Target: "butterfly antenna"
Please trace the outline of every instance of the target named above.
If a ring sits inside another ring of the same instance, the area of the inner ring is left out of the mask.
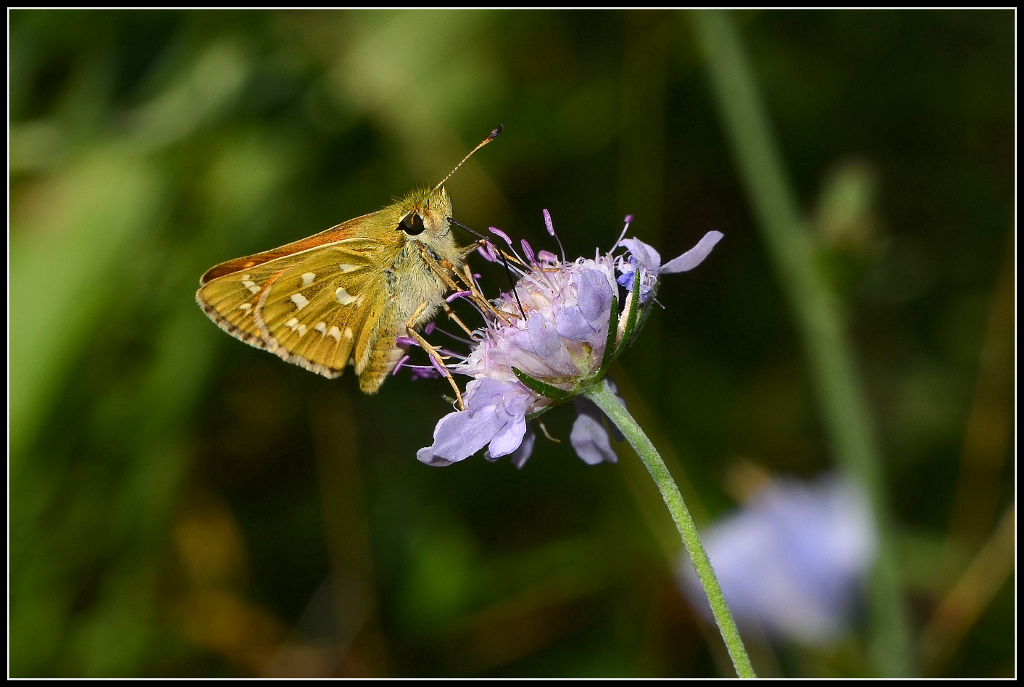
[[[526,315],[512,279],[510,267],[504,252],[499,248],[495,247],[497,252],[500,257],[510,284],[512,293],[518,305],[523,318],[526,319]],[[486,242],[491,243],[488,239],[479,233],[465,225],[449,217],[448,221],[463,229],[482,240]],[[501,128],[494,130],[499,133]]]
[[[503,130],[503,125],[499,125],[498,127],[491,131],[489,135],[482,141],[460,161],[444,179],[435,186],[434,191],[438,190],[474,153],[501,134]]]

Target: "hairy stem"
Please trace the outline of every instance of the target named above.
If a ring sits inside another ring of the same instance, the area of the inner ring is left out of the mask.
[[[606,380],[584,394],[597,405],[619,429],[644,463],[655,482],[670,512],[709,601],[714,617],[739,677],[756,677],[747,654],[699,536],[694,522],[678,488],[662,459],[650,440],[611,390]]]

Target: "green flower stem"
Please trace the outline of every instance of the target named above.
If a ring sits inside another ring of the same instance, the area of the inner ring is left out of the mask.
[[[623,434],[641,459],[657,485],[670,512],[707,596],[715,619],[739,677],[756,677],[747,654],[699,536],[694,522],[675,482],[653,444],[611,390],[606,380],[583,394],[600,408]]]
[[[870,599],[871,623],[869,651],[878,673],[885,676],[911,675],[915,671],[910,647],[908,623],[901,599],[901,584],[888,499],[885,495],[881,453],[877,444],[865,395],[860,383],[840,303],[820,272],[812,236],[801,214],[770,129],[769,120],[731,15],[721,11],[701,11],[692,14],[694,28],[719,105],[721,115],[764,240],[795,314],[816,387],[825,427],[838,462],[870,492],[880,542]]]

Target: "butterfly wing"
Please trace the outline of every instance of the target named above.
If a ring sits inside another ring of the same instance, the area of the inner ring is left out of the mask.
[[[380,213],[370,213],[352,219],[311,236],[270,250],[220,263],[207,271],[200,279],[200,285],[204,286],[219,277],[247,270],[282,258],[294,256],[331,244],[365,235],[364,228],[373,217]]]
[[[444,272],[461,266],[464,254],[450,234],[447,218],[451,216],[451,203],[443,188],[414,190],[397,202],[378,211],[345,222],[316,235],[266,252],[231,260],[211,268],[202,278],[196,301],[216,324],[233,336],[328,378],[340,376],[349,361],[354,365],[363,392],[374,393],[404,353],[395,343],[407,324],[419,326],[433,316],[453,282]]]
[[[384,273],[374,265],[389,265],[389,245],[380,241],[355,235],[360,217],[326,232],[274,250],[230,261],[214,267],[203,276],[196,298],[198,303],[218,326],[242,341],[274,353],[288,361],[330,378],[339,377],[350,359],[361,376],[374,354],[381,330],[390,341],[380,341],[389,348],[384,357],[397,359],[394,342],[397,333],[395,323],[384,323],[385,306]],[[374,384],[360,378],[364,389],[377,390],[385,375],[379,375]]]
[[[372,266],[379,263],[343,244],[325,248],[281,274],[260,297],[254,319],[267,348],[288,361],[329,377],[338,377],[350,359],[365,391],[367,380],[363,378],[371,357],[380,346],[394,352],[398,324],[387,320],[386,271]],[[374,250],[385,250],[378,244]],[[375,391],[382,379],[372,387]]]

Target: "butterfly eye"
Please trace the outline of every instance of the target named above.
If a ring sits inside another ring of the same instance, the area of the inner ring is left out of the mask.
[[[399,224],[398,229],[402,230],[408,235],[417,235],[423,232],[425,228],[422,217],[415,213],[409,213]]]

